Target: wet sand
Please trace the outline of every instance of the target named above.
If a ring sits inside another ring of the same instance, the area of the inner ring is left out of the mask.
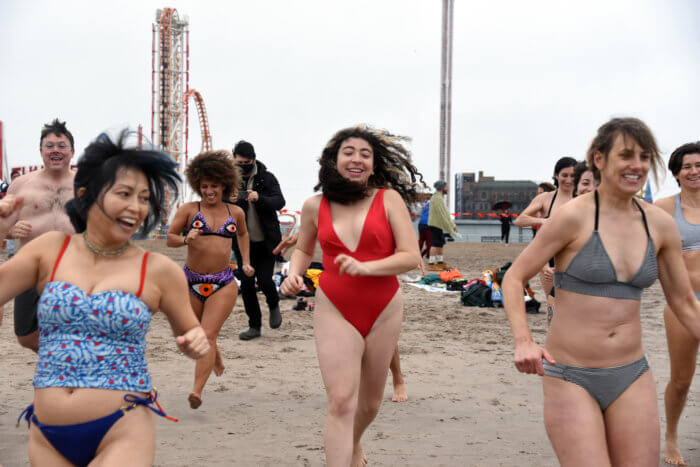
[[[542,421],[542,395],[539,377],[519,374],[513,366],[510,329],[502,309],[463,307],[457,294],[430,293],[404,284],[401,288],[406,300],[405,317],[399,344],[409,399],[406,403],[391,403],[391,377],[387,378],[384,403],[377,418],[365,434],[364,445],[371,465],[448,466],[552,466],[558,463],[549,444]],[[155,466],[221,465],[262,466],[321,466],[324,462],[322,428],[325,415],[325,395],[317,363],[312,332],[312,312],[291,310],[295,300],[281,301],[284,322],[278,330],[269,329],[263,295],[259,295],[263,310],[263,337],[249,342],[240,341],[237,334],[248,327],[240,298],[218,340],[227,366],[223,377],[211,377],[203,395],[204,405],[194,412],[185,401],[192,385],[194,363],[179,354],[162,313],[153,316],[148,342],[147,355],[154,385],[159,389],[161,401],[169,414],[180,419],[178,423],[157,419],[157,448]],[[16,343],[12,329],[12,305],[8,303],[0,332],[0,394],[0,461],[5,467],[27,465],[27,427],[14,428],[18,414],[32,399],[32,380],[36,356]],[[668,380],[669,367],[662,313],[665,301],[658,282],[645,292],[642,302],[644,342],[657,385],[659,408],[664,432],[663,391]],[[445,259],[470,279],[514,259],[525,245],[447,243]],[[700,386],[696,378],[680,423],[680,442],[688,465],[700,465],[700,410],[697,403]],[[536,341],[543,343],[546,330],[545,314],[527,315]],[[185,249],[169,249],[160,241],[146,241],[143,247],[165,253],[181,264]],[[539,301],[545,301],[537,279],[531,282]]]

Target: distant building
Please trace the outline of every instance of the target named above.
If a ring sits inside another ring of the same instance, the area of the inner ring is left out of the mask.
[[[519,213],[525,209],[537,194],[537,184],[531,181],[519,180],[495,180],[494,176],[484,176],[483,171],[478,171],[478,180],[474,173],[455,173],[455,209],[458,219],[487,219],[495,217],[495,212],[491,207],[496,203],[502,201],[510,202],[513,206],[508,210],[513,213]]]

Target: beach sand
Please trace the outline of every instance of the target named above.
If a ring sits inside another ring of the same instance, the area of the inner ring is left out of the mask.
[[[370,465],[447,466],[549,466],[558,464],[543,427],[541,383],[538,376],[519,374],[513,366],[510,328],[502,309],[462,307],[458,294],[432,293],[402,284],[406,304],[404,323],[399,345],[409,399],[406,403],[391,403],[391,377],[386,380],[385,401],[378,416],[363,438]],[[227,366],[223,377],[211,377],[203,395],[204,405],[194,412],[185,401],[191,388],[194,363],[178,352],[165,318],[157,313],[152,320],[147,355],[154,383],[166,412],[180,419],[178,423],[157,419],[157,466],[228,465],[255,466],[321,466],[324,462],[322,430],[325,414],[325,395],[317,363],[312,330],[312,312],[292,310],[294,299],[280,302],[284,320],[280,329],[269,330],[263,296],[259,295],[263,310],[263,337],[249,342],[240,341],[237,334],[248,327],[240,298],[218,339]],[[17,344],[13,332],[12,305],[8,303],[0,332],[0,461],[5,467],[27,465],[27,425],[15,428],[16,417],[31,400],[35,355]],[[669,367],[662,312],[665,301],[658,282],[645,292],[642,302],[644,344],[656,380],[659,408],[664,432],[663,391],[668,380]],[[483,270],[495,268],[513,260],[525,245],[510,244],[447,243],[445,250],[446,261],[460,269],[465,278],[478,277]],[[680,423],[680,443],[688,465],[700,465],[700,410],[697,405],[699,384],[696,378]],[[546,331],[545,313],[527,316],[536,342],[543,343]],[[161,251],[181,264],[185,250],[165,248],[164,242],[148,241],[139,243],[153,251]],[[545,301],[537,279],[531,282],[539,301]]]

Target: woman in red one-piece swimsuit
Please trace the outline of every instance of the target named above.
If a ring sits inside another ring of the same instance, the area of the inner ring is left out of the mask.
[[[403,304],[396,275],[416,268],[421,259],[406,203],[414,203],[419,199],[417,178],[422,178],[410,161],[410,154],[401,143],[404,138],[362,126],[339,131],[325,147],[320,160],[319,182],[315,189],[324,193],[308,199],[303,205],[298,243],[292,256],[289,276],[282,285],[282,293],[289,295],[297,293],[303,285],[302,277],[312,258],[317,237],[322,249],[324,270],[316,294],[316,310],[314,316],[314,331],[320,368],[327,395],[327,414],[323,432],[327,466],[365,465],[367,461],[360,443],[361,436],[376,415],[381,404],[390,361],[398,339],[403,313]]]

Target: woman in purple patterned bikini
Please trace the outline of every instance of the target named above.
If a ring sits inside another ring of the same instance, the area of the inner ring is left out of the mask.
[[[186,177],[191,188],[201,197],[201,201],[187,203],[180,207],[173,218],[167,237],[167,246],[172,247],[188,246],[185,269],[190,295],[190,302],[207,335],[211,346],[209,354],[196,363],[193,389],[188,398],[191,408],[196,409],[202,404],[202,392],[212,369],[218,376],[223,372],[224,366],[216,342],[219,331],[232,310],[239,291],[229,264],[232,237],[236,235],[243,260],[243,272],[248,276],[253,276],[254,270],[249,263],[249,241],[243,211],[235,205],[223,202],[229,199],[239,185],[239,174],[227,152],[218,150],[201,153],[191,161],[186,170]]]
[[[152,314],[159,310],[165,313],[176,337],[177,346],[190,358],[200,358],[209,352],[209,343],[186,299],[186,280],[178,265],[163,255],[149,253],[129,242],[137,230],[147,234],[164,216],[165,185],[177,193],[177,167],[164,152],[124,148],[127,133],[123,132],[116,144],[103,134],[87,147],[79,162],[74,184],[75,198],[68,202],[66,209],[77,234],[72,236],[57,232],[49,232],[31,241],[12,258],[0,266],[0,305],[34,285],[40,294],[37,309],[39,336],[38,364],[33,383],[35,388],[33,403],[22,413],[29,425],[29,459],[32,465],[86,465],[93,462],[100,464],[145,466],[153,464],[155,453],[155,421],[152,412],[165,416],[155,400],[144,352],[146,335]],[[22,207],[23,197],[6,196],[0,203],[0,217],[6,217]]]

